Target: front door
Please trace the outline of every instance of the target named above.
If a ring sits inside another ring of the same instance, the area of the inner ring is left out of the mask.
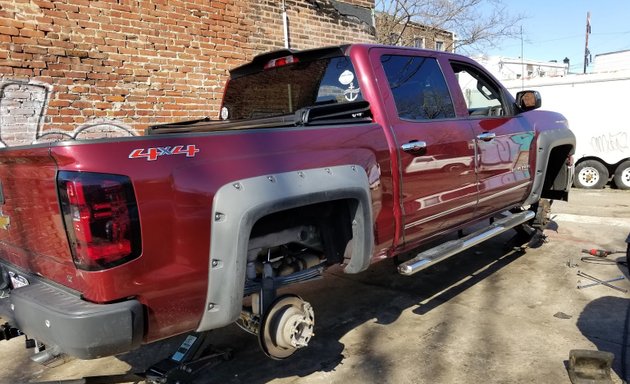
[[[514,107],[501,87],[482,71],[469,63],[455,61],[450,63],[455,74],[469,113],[468,119],[474,131],[477,149],[476,164],[478,177],[479,199],[476,216],[487,216],[497,211],[523,201],[531,186],[530,161],[530,150],[534,135],[533,129],[523,116],[517,115]]]

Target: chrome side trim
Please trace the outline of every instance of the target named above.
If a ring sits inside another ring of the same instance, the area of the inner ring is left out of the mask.
[[[461,206],[444,211],[433,215],[426,218],[420,219],[408,224],[405,224],[404,229],[407,230],[419,225],[441,218],[450,214],[469,207],[477,205],[477,201],[473,201],[468,203]]]
[[[489,200],[491,200],[503,195],[514,192],[516,190],[527,187],[531,184],[531,181],[527,181],[518,185],[505,190],[501,191],[489,196],[479,199],[479,203],[485,202]]]
[[[417,220],[411,223],[405,224],[404,229],[407,230],[419,225],[432,221],[451,214],[458,211],[483,202],[494,199],[501,196],[505,194],[511,193],[519,189],[528,187],[531,181],[526,182],[510,188],[485,197],[474,202],[470,202],[461,206],[444,211],[423,219]]]

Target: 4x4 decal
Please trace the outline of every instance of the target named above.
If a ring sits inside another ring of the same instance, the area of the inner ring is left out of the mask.
[[[160,156],[183,155],[187,157],[195,157],[200,150],[196,148],[196,145],[188,145],[184,147],[183,145],[179,145],[175,146],[171,146],[150,148],[143,148],[135,149],[130,153],[129,158],[132,159],[144,158],[148,161],[153,161],[157,160]]]

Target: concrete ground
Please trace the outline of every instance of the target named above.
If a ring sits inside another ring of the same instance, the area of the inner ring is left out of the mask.
[[[602,286],[578,290],[575,285],[589,282],[577,276],[578,269],[604,280],[624,274],[628,278],[627,269],[616,264],[594,264],[581,261],[581,248],[596,248],[625,251],[630,228],[630,192],[607,189],[599,191],[572,190],[570,203],[556,202],[552,210],[553,220],[546,232],[549,242],[541,247],[524,252],[504,251],[503,246],[511,235],[505,234],[411,277],[398,276],[391,260],[382,261],[360,275],[345,275],[338,269],[329,271],[324,279],[300,285],[291,290],[310,302],[316,310],[316,334],[309,347],[282,361],[269,360],[259,350],[256,338],[232,326],[212,333],[213,344],[219,348],[228,347],[234,350],[234,359],[201,372],[194,383],[565,383],[569,383],[566,367],[570,349],[602,350],[614,353],[613,382],[622,383],[621,377],[630,370],[627,334],[628,294]],[[55,368],[46,368],[31,362],[22,338],[0,343],[0,383],[25,383],[140,371],[173,352],[182,337],[143,347],[125,355],[90,361],[72,360]],[[626,280],[614,284],[630,290],[630,283]],[[607,259],[624,259],[625,253]]]

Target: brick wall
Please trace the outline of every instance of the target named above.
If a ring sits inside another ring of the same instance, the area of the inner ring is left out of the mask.
[[[280,1],[196,0],[99,0],[18,0],[0,2],[0,145],[18,145],[65,138],[88,138],[101,135],[118,136],[137,134],[150,124],[216,116],[228,69],[243,63],[259,53],[284,46]],[[292,48],[300,49],[341,43],[374,41],[374,29],[355,17],[342,14],[329,1],[295,0],[286,2]],[[354,0],[344,2],[372,9],[373,1]]]
[[[375,42],[375,32],[373,27],[359,21],[353,17],[345,17],[328,1],[295,1],[287,0],[286,4],[289,23],[289,39],[291,48],[304,49],[313,48],[325,45],[332,45],[356,42]],[[251,18],[255,23],[255,31],[249,40],[252,44],[254,51],[259,52],[267,50],[271,46],[278,48],[284,47],[280,0],[261,0],[253,8]],[[364,7],[373,8],[374,1],[345,1],[351,4]]]
[[[419,24],[414,22],[410,22],[403,26],[402,24],[396,22],[392,16],[380,13],[375,18],[376,28],[379,32],[376,38],[380,43],[385,44],[422,48],[434,50],[438,49],[435,42],[441,42],[442,46],[440,50],[454,52],[454,34],[448,31]]]

